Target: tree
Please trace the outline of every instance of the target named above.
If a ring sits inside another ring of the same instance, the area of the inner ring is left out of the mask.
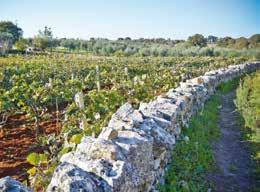
[[[6,51],[10,50],[13,44],[14,38],[12,34],[7,32],[0,32],[0,50],[2,55],[3,53],[3,56],[6,52]]]
[[[60,46],[61,40],[62,39],[54,38],[52,40],[52,47],[56,47]]]
[[[198,46],[202,47],[206,46],[207,42],[206,38],[204,38],[204,36],[200,34],[196,34],[194,35],[189,37],[188,39],[188,43],[194,46]]]
[[[218,46],[223,47],[233,47],[235,43],[235,39],[232,38],[227,36],[228,37],[220,38],[218,39],[217,44]]]
[[[139,54],[144,57],[145,56],[150,56],[151,54],[150,49],[148,48],[143,48],[139,50]]]
[[[218,39],[216,36],[209,35],[207,39],[207,42],[210,43],[216,43]]]
[[[84,40],[81,40],[80,43],[80,48],[84,50],[87,50],[88,48],[88,42]]]
[[[20,28],[16,25],[9,21],[4,21],[0,22],[0,33],[8,33],[12,35],[13,42],[15,42],[20,38],[22,37],[23,33],[22,29]]]
[[[260,34],[255,34],[251,36],[248,41],[249,41],[250,45],[250,47],[259,47],[260,45]]]
[[[20,39],[17,41],[16,42],[14,46],[15,46],[17,50],[21,51],[25,51],[28,45],[28,41],[25,39],[21,39],[23,38]]]
[[[42,50],[44,50],[48,47],[49,43],[48,39],[38,36],[37,36],[33,39],[33,43],[34,47],[38,48]]]
[[[46,26],[45,27],[43,31],[39,30],[39,31],[38,35],[34,38],[33,42],[34,46],[43,50],[45,50],[47,48],[52,48],[53,46],[53,37],[52,33],[51,28],[50,28]]]
[[[106,55],[107,56],[113,53],[114,51],[112,47],[108,45],[109,46],[106,46],[102,47],[101,51],[102,55]]]
[[[39,34],[40,36],[45,37],[51,39],[53,38],[53,35],[50,27],[45,26],[45,27],[43,31],[39,30]]]
[[[75,40],[73,39],[63,39],[61,42],[61,46],[66,48],[70,50],[71,52],[71,50],[75,50],[76,48]]]
[[[248,48],[248,44],[249,44],[248,40],[244,37],[241,37],[235,40],[234,48],[239,49]]]

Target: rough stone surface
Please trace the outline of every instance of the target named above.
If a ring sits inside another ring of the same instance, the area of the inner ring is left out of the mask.
[[[115,139],[118,135],[118,131],[117,130],[110,127],[105,127],[107,128],[103,128],[102,132],[103,133],[99,135],[99,138],[102,138],[106,140],[111,140]]]
[[[108,141],[101,138],[96,139],[89,137],[84,138],[75,151],[64,155],[61,159],[62,162],[67,162],[71,164],[76,165],[84,171],[93,173],[99,177],[107,181],[113,191],[127,191],[130,189],[141,189],[148,184],[151,184],[154,180],[152,172],[153,172],[151,159],[153,159],[152,150],[152,141],[140,135],[136,132],[130,131],[118,131],[118,137],[113,141]]]
[[[141,123],[142,123],[143,119],[142,114],[135,110],[134,109],[130,103],[126,103],[119,108],[116,113],[112,115],[112,117],[108,125],[108,127],[111,127],[115,129],[125,129],[137,126]]]
[[[216,88],[221,82],[225,82],[236,77],[256,70],[260,68],[260,62],[255,62],[232,66],[208,72],[203,75],[180,84],[178,88],[170,90],[165,94],[148,103],[141,103],[139,109],[134,109],[130,103],[123,104],[112,117],[107,126],[103,129],[98,138],[84,137],[74,152],[66,153],[61,159],[61,164],[57,167],[47,191],[85,191],[89,192],[96,191],[135,192],[156,191],[156,184],[163,181],[163,176],[167,165],[171,157],[171,153],[174,147],[175,139],[180,135],[182,126],[187,126],[190,117],[200,109],[208,98],[214,93]]]
[[[31,190],[23,185],[23,184],[18,181],[17,181],[12,178],[8,176],[6,177],[5,177],[1,179],[0,180],[0,191],[3,192],[31,192]]]
[[[111,189],[109,185],[103,180],[92,173],[88,172],[85,171],[75,165],[68,163],[61,163],[55,171],[53,175],[53,177],[50,184],[47,189],[47,192],[57,192],[55,191],[64,192],[76,192],[80,191],[91,192],[98,192],[111,191]]]

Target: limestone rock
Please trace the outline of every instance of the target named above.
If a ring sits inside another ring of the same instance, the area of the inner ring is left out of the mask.
[[[47,192],[76,192],[80,191],[93,192],[107,192],[111,191],[111,189],[109,185],[101,178],[97,176],[92,173],[87,172],[78,167],[78,166],[68,163],[64,163],[60,164],[56,169],[53,175],[51,182],[47,188]]]
[[[121,152],[119,148],[119,146],[115,145],[112,141],[108,140],[105,140],[101,138],[83,137],[85,138],[82,138],[81,142],[77,147],[76,151],[71,153],[75,153],[75,155],[83,155],[86,157],[86,161],[88,159],[99,159],[116,160],[120,160],[123,158]]]
[[[105,127],[105,129],[104,127],[98,137],[101,138],[105,139],[106,140],[111,140],[115,139],[118,135],[118,131],[117,130],[110,127]]]
[[[144,137],[138,133],[137,132],[125,130],[126,131],[119,131],[118,136],[118,137],[115,141],[122,149],[122,151],[126,158],[126,162],[130,165],[131,169],[131,181],[134,184],[133,191],[148,191],[154,180],[153,161],[154,157],[153,156],[153,139],[148,137]]]
[[[146,118],[151,118],[155,121],[156,121],[159,126],[172,133],[176,133],[177,132],[175,128],[178,126],[177,119],[181,118],[180,117],[180,109],[178,105],[176,105],[176,99],[168,98],[160,98],[160,97],[155,100],[146,104],[144,104],[140,105],[139,109]]]
[[[134,131],[119,131],[118,136],[113,142],[99,138],[84,137],[74,153],[73,152],[63,155],[60,161],[76,165],[83,170],[87,172],[92,173],[106,181],[113,191],[145,191],[150,186],[154,179],[153,170],[153,157],[152,148],[153,144],[152,141]]]
[[[110,127],[116,129],[125,129],[133,127],[138,127],[143,121],[143,119],[142,114],[135,110],[134,109],[130,103],[126,103],[120,107],[116,112],[117,113],[113,114],[111,119],[109,122],[108,127]]]
[[[3,192],[32,192],[31,190],[18,181],[17,181],[12,178],[8,176],[6,177],[5,177],[1,179],[0,180],[0,191]]]
[[[155,170],[159,169],[163,169],[170,157],[171,152],[175,143],[175,136],[171,134],[157,124],[154,120],[155,119],[145,119],[144,123],[141,125],[140,129],[144,130],[145,131],[147,136],[149,136],[153,138],[153,146],[152,151],[153,149],[154,163],[154,168]],[[161,155],[164,154],[165,152],[167,157]]]

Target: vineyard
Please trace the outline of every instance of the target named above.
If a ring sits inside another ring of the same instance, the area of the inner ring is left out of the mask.
[[[105,127],[112,114],[124,103],[127,101],[137,108],[141,102],[146,102],[178,85],[182,81],[202,74],[208,71],[233,64],[237,64],[251,60],[249,58],[199,57],[110,57],[75,54],[63,54],[53,53],[49,55],[39,55],[9,56],[0,58],[0,118],[1,123],[0,132],[0,178],[8,175],[26,182],[36,189],[47,185],[61,155],[75,149],[83,136],[88,135],[97,136],[103,127]]]
[[[211,1],[205,2],[192,0],[182,1],[123,1],[113,0],[108,2],[102,1],[33,1],[3,0],[0,5],[0,192],[139,192],[260,191],[260,128],[260,40],[259,25],[260,1]]]

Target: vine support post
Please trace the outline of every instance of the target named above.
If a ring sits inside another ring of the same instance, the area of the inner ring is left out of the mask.
[[[128,67],[125,67],[124,70],[126,78],[126,80],[128,80],[129,74]]]
[[[37,139],[40,134],[40,124],[38,114],[36,114],[35,119],[35,127],[36,137]]]
[[[78,94],[77,92],[74,99],[77,106],[81,111],[83,111],[85,107],[84,102],[84,96],[82,92],[78,92]],[[86,118],[84,117],[83,116],[80,120],[80,129],[84,130],[86,126]]]
[[[59,118],[59,109],[57,96],[55,100],[56,106],[56,132],[57,136],[59,133],[58,132]]]
[[[100,74],[99,67],[97,64],[96,69],[96,79],[97,89],[99,92],[101,88],[100,85]]]

